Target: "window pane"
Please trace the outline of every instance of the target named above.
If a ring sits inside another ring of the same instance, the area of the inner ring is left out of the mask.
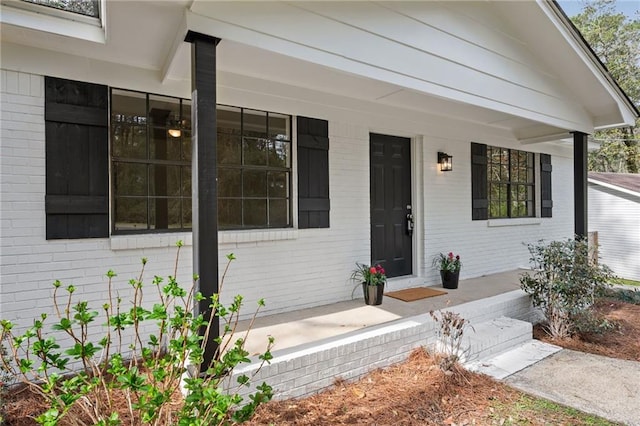
[[[238,199],[228,199],[220,198],[218,201],[218,220],[221,229],[238,228],[242,227],[242,201]]]
[[[192,157],[192,145],[191,132],[189,131],[185,131],[183,132],[182,133],[182,160],[185,161],[191,161]]]
[[[114,189],[116,195],[140,195],[145,196],[147,193],[147,167],[145,164],[127,163],[122,163],[116,162],[114,165]]]
[[[271,140],[269,143],[269,165],[275,167],[289,167],[290,155],[290,143],[283,141],[278,141]]]
[[[243,200],[243,219],[245,227],[267,227],[267,218],[266,211],[267,203],[266,199],[264,200]]]
[[[182,228],[187,229],[192,228],[192,198],[182,198]]]
[[[217,122],[218,132],[241,136],[241,109],[239,108],[224,106],[217,106]]]
[[[181,183],[183,182],[181,178],[181,166],[153,165],[149,166],[150,178],[150,183],[149,194],[152,196],[181,196]]]
[[[115,230],[143,230],[147,229],[147,198],[122,198],[116,197],[114,201],[116,215]]]
[[[218,168],[218,193],[219,197],[242,197],[242,188],[241,169],[234,169]]]
[[[134,124],[142,124],[146,125],[147,121],[146,114],[146,94],[142,93],[114,89],[112,92],[111,106],[112,116],[112,122],[118,122]]]
[[[99,13],[100,9],[98,0],[21,0],[30,3],[37,4],[74,13],[92,17],[99,17]]]
[[[182,211],[181,213],[182,200],[178,198],[160,199],[150,199],[151,206],[150,213],[150,229],[180,229],[181,224]]]
[[[247,137],[262,138],[268,138],[267,127],[267,113],[263,111],[258,111],[243,109],[243,136]]]
[[[191,114],[192,114],[191,105],[191,101],[187,99],[182,99],[182,106],[181,119],[182,129],[189,130],[191,129],[191,123],[192,119]]]
[[[135,125],[124,123],[116,122],[112,124],[112,150],[114,157],[138,159],[143,159],[147,157],[147,138],[146,125]]]
[[[288,181],[289,183],[288,172],[269,172],[268,175],[269,182],[268,195],[271,198],[287,198],[289,194]]]
[[[181,124],[180,109],[180,99],[153,95],[149,95],[149,117],[152,126],[168,128],[180,128]]]
[[[290,132],[290,116],[286,115],[273,113],[269,113],[268,118],[269,131],[268,132],[268,137],[272,139],[280,140],[284,140],[291,141]]]
[[[113,155],[117,157],[136,158],[146,158],[147,154],[146,109],[146,95],[141,93],[118,90],[113,90],[111,101],[111,123]]]
[[[267,172],[259,170],[245,170],[243,173],[243,197],[267,197]]]
[[[218,164],[222,164],[241,165],[241,151],[242,147],[241,138],[242,137],[218,132],[217,137],[217,148]]]
[[[288,206],[289,206],[288,200],[269,200],[269,227],[281,227],[289,225],[288,217],[289,218]]]
[[[169,134],[167,128],[162,128],[154,127],[150,129],[150,158],[152,159],[176,161],[181,161],[182,152],[181,141],[181,136],[182,132],[180,132],[180,136],[174,137]]]
[[[266,165],[267,163],[268,139],[243,138],[244,164],[247,165]]]
[[[192,196],[192,172],[191,167],[181,167],[181,176],[182,182],[181,195],[184,196]]]

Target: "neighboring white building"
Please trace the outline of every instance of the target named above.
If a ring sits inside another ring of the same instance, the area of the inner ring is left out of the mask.
[[[1,92],[0,316],[25,324],[38,312],[51,310],[51,283],[56,279],[76,285],[81,296],[97,303],[105,296],[106,271],[113,268],[121,279],[119,291],[126,296],[128,279],[138,274],[140,257],[148,257],[148,274],[172,274],[176,239],[186,243],[178,278],[188,283],[192,273],[191,194],[191,62],[202,65],[207,59],[184,40],[187,35],[213,47],[218,61],[212,67],[219,108],[217,141],[219,224],[219,263],[229,251],[238,257],[227,277],[224,298],[241,293],[249,305],[265,297],[267,314],[349,300],[353,286],[348,280],[356,262],[382,262],[392,274],[391,288],[436,284],[439,279],[430,262],[438,252],[458,252],[463,259],[462,279],[528,266],[526,243],[570,237],[574,232],[574,187],[586,186],[586,180],[574,182],[573,144],[562,141],[601,128],[631,125],[639,113],[579,36],[555,2],[225,2],[177,1],[101,1],[99,17],[84,17],[18,1],[2,1]],[[441,172],[437,163],[440,151],[453,157],[453,171]],[[406,231],[408,213],[414,215],[413,233]],[[214,137],[202,130],[199,137]]]
[[[588,197],[589,231],[598,233],[599,254],[601,262],[610,267],[619,277],[640,281],[640,174],[606,173],[590,172],[588,176]]]

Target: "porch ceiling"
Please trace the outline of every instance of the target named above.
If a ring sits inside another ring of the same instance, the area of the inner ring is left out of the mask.
[[[593,126],[624,121],[614,99],[582,64],[578,81],[563,77],[551,60],[534,61],[525,55],[505,62],[502,38],[513,39],[516,32],[523,37],[511,41],[525,51],[540,54],[540,48],[528,42],[533,28],[548,20],[534,1],[516,11],[527,18],[527,23],[511,19],[512,12],[494,4],[421,2],[428,8],[423,10],[417,3],[325,2],[216,2],[196,0],[192,1],[111,1],[106,4],[106,42],[102,44],[10,24],[2,17],[2,41],[155,71],[159,81],[190,80],[190,44],[182,42],[186,31],[190,29],[220,37],[218,68],[224,73],[260,79],[422,113],[427,116],[471,123],[528,142],[538,142],[558,139],[569,130],[591,131]],[[500,89],[501,80],[515,79],[508,88],[541,98],[542,112],[526,106],[509,104],[506,96],[494,96],[490,93],[500,91],[483,85],[484,80],[464,81],[465,72],[485,78],[488,71],[474,69],[472,53],[480,51],[509,66],[496,68],[487,82]],[[497,12],[512,23],[527,28],[506,34],[500,30],[487,27],[486,17]],[[562,67],[575,60],[566,44],[552,43],[545,48],[554,50],[552,58],[563,57]],[[530,90],[518,79],[527,77],[527,67],[543,78],[543,89]],[[470,41],[478,30],[492,46],[476,46]],[[551,92],[559,80],[572,89],[561,95]],[[446,25],[458,26],[469,33],[446,34]],[[461,77],[453,77],[446,72],[451,66],[464,71]],[[589,90],[577,91],[575,86],[590,86]],[[445,39],[456,45],[441,46]],[[562,118],[553,109],[569,114]]]

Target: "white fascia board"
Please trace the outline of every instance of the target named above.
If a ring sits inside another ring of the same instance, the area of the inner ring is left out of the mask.
[[[637,111],[628,98],[622,91],[611,75],[604,67],[588,46],[584,42],[582,36],[576,32],[572,25],[559,9],[555,2],[546,0],[536,0],[537,3],[552,23],[555,25],[559,32],[610,95],[618,107],[620,118],[614,123],[603,125],[599,125],[596,129],[603,129],[630,126],[634,126],[637,116]]]
[[[226,39],[322,65],[353,74],[376,80],[383,81],[431,95],[517,116],[555,127],[575,130],[587,133],[593,133],[593,124],[561,119],[551,114],[545,114],[515,105],[500,102],[450,87],[419,79],[366,63],[331,52],[314,48],[306,45],[227,22],[220,19],[198,14],[191,11],[186,11],[187,29],[220,38],[222,42]]]
[[[601,186],[606,188],[627,194],[640,198],[640,193],[624,188],[623,188],[619,186],[606,183],[590,178],[588,178],[588,183]]]
[[[106,44],[106,35],[105,28],[102,21],[97,18],[86,17],[68,12],[53,10],[57,13],[40,13],[13,6],[10,2],[2,2],[2,7],[0,10],[0,23],[69,37],[102,44]],[[45,6],[39,6],[41,9]]]

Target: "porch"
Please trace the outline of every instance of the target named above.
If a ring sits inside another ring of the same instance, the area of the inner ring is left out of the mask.
[[[531,323],[536,318],[528,296],[519,289],[519,275],[525,271],[520,269],[460,281],[458,290],[446,290],[447,294],[409,302],[405,302],[386,296],[381,306],[365,306],[359,288],[354,294],[354,300],[318,307],[257,318],[247,339],[247,349],[253,355],[265,350],[267,336],[274,336],[273,360],[258,373],[254,383],[266,381],[274,387],[276,398],[298,397],[316,392],[332,384],[335,378],[354,379],[372,370],[401,361],[415,348],[426,345],[435,338],[436,325],[428,314],[430,310],[450,308],[469,320],[475,330],[467,333],[467,342],[474,361],[499,353],[531,339]],[[237,370],[235,374],[250,374],[258,368],[256,363]],[[250,321],[243,321],[238,330],[245,331]]]

